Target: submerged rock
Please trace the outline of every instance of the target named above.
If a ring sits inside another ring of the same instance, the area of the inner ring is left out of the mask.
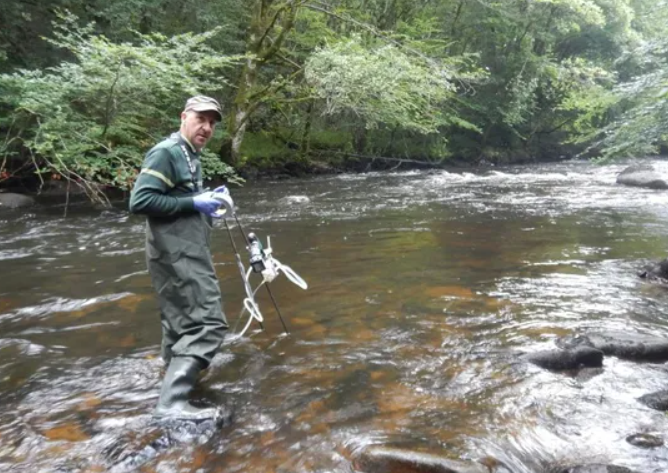
[[[605,355],[614,356],[623,359],[634,361],[661,363],[668,361],[668,340],[661,338],[648,335],[634,334],[622,332],[607,332],[603,333],[590,333],[574,337],[570,337],[560,340],[558,343],[562,348],[569,349],[586,346],[595,348],[602,351]]]
[[[668,390],[661,390],[655,392],[644,395],[639,398],[638,397],[638,401],[647,406],[653,409],[664,411],[668,411]]]
[[[302,195],[295,195],[291,196],[287,196],[282,198],[278,200],[278,203],[284,205],[302,205],[310,203],[309,197]]]
[[[591,368],[594,367],[601,367],[604,354],[601,350],[587,346],[579,346],[573,349],[553,350],[547,350],[523,355],[522,358],[526,361],[549,370],[573,370],[585,367]]]
[[[650,165],[642,164],[644,165],[632,165],[623,170],[617,177],[616,182],[619,184],[636,187],[640,187],[654,189],[668,189],[668,184],[664,178]]]
[[[637,473],[627,468],[615,465],[595,464],[590,464],[586,465],[560,466],[550,468],[547,473]]]
[[[22,208],[34,205],[36,201],[31,197],[26,195],[14,193],[4,192],[5,193],[0,192],[0,209],[11,209]]]
[[[638,274],[639,278],[647,279],[651,281],[657,281],[661,282],[666,283],[668,282],[668,259],[664,259],[664,260],[646,265]]]
[[[112,464],[110,471],[114,473],[124,473],[136,470],[144,464],[176,445],[191,444],[200,445],[208,441],[222,428],[229,425],[232,421],[232,412],[227,409],[221,408],[221,414],[219,418],[199,421],[157,419],[152,418],[144,428],[149,428],[141,437],[132,431],[127,437],[120,438],[106,448],[105,455]]]
[[[604,367],[597,367],[593,368],[585,367],[578,370],[574,378],[579,382],[583,383],[587,382],[591,380],[595,377],[601,375],[604,371]]]
[[[656,448],[661,446],[665,443],[661,438],[650,434],[642,433],[637,433],[639,434],[634,434],[627,437],[626,440],[629,444],[642,448]]]
[[[366,448],[353,460],[354,468],[360,472],[369,473],[488,473],[488,468],[476,463],[451,460],[437,455],[402,449],[375,446]]]

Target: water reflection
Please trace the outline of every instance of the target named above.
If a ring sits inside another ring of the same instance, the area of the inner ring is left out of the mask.
[[[349,472],[351,456],[367,445],[398,445],[476,460],[487,459],[515,473],[540,473],[549,462],[586,460],[612,462],[647,471],[668,470],[667,450],[644,451],[625,442],[628,434],[667,430],[666,416],[636,403],[636,397],[668,386],[668,374],[656,365],[638,364],[606,357],[603,370],[581,376],[548,372],[519,362],[518,353],[555,347],[555,339],[587,329],[618,329],[667,337],[666,312],[668,293],[639,280],[634,273],[645,261],[664,257],[668,194],[613,185],[621,166],[598,168],[579,162],[477,173],[445,172],[372,173],[254,184],[234,192],[244,230],[271,236],[276,256],[309,281],[307,293],[280,278],[273,289],[292,333],[286,337],[266,295],[257,297],[265,318],[265,331],[254,330],[244,339],[227,343],[198,388],[198,398],[234,409],[233,425],[195,437],[188,431],[168,432],[150,420],[161,377],[157,308],[144,263],[142,222],[119,209],[100,213],[74,208],[66,220],[55,209],[8,217],[0,227],[0,392],[4,408],[0,414],[0,467],[22,471],[204,471]],[[214,254],[230,322],[236,322],[244,295],[224,227],[216,228]],[[310,198],[289,204],[279,200],[290,195]]]

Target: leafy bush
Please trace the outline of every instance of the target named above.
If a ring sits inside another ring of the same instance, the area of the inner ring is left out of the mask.
[[[185,34],[168,38],[159,34],[147,35],[137,34],[136,44],[115,44],[102,35],[93,35],[93,26],[78,27],[76,16],[60,13],[60,20],[55,26],[55,38],[46,40],[69,51],[75,60],[46,70],[24,70],[0,76],[0,101],[12,109],[12,123],[7,136],[4,153],[15,152],[17,145],[26,150],[35,173],[61,176],[82,187],[92,200],[106,202],[100,186],[127,189],[131,187],[146,150],[175,127],[180,110],[188,96],[203,93],[214,95],[222,89],[221,71],[235,62],[237,58],[218,55],[206,43],[217,31],[200,34]],[[215,163],[209,155],[205,160],[205,173],[233,174],[232,169],[221,163]]]

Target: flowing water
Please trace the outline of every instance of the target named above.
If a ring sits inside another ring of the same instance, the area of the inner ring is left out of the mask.
[[[602,166],[576,162],[472,172],[430,171],[344,175],[250,184],[233,192],[243,229],[271,239],[275,257],[298,272],[310,285],[305,292],[281,276],[271,286],[291,333],[287,337],[265,291],[257,292],[265,320],[263,332],[256,324],[243,340],[228,339],[195,393],[198,399],[232,408],[235,421],[217,432],[159,442],[164,433],[150,421],[161,381],[159,315],[144,260],[143,218],[128,215],[120,203],[115,210],[70,209],[67,219],[59,205],[0,215],[0,468],[4,471],[48,472],[98,472],[119,470],[138,452],[145,452],[136,470],[146,472],[350,472],[350,455],[369,444],[394,445],[468,460],[497,459],[514,473],[538,473],[547,461],[600,461],[630,467],[641,473],[668,472],[668,447],[642,450],[624,441],[628,435],[640,432],[668,433],[668,417],[637,402],[638,396],[668,387],[668,373],[658,365],[633,363],[606,356],[602,372],[586,377],[545,371],[518,361],[518,353],[554,348],[557,338],[590,330],[618,330],[668,337],[668,291],[639,279],[635,273],[646,263],[667,257],[668,192],[618,187],[614,179],[625,165]],[[212,248],[229,320],[235,326],[244,295],[228,234],[219,221]],[[245,262],[248,256],[236,223],[231,229]],[[285,201],[288,196],[308,196],[309,202]],[[653,163],[668,173],[668,163],[658,161]]]

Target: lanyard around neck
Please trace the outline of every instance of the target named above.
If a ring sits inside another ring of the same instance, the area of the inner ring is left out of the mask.
[[[191,175],[191,177],[195,192],[199,190],[198,182],[196,178],[196,163],[191,159],[190,153],[183,137],[179,134],[174,134],[173,137],[176,138],[186,159]]]

